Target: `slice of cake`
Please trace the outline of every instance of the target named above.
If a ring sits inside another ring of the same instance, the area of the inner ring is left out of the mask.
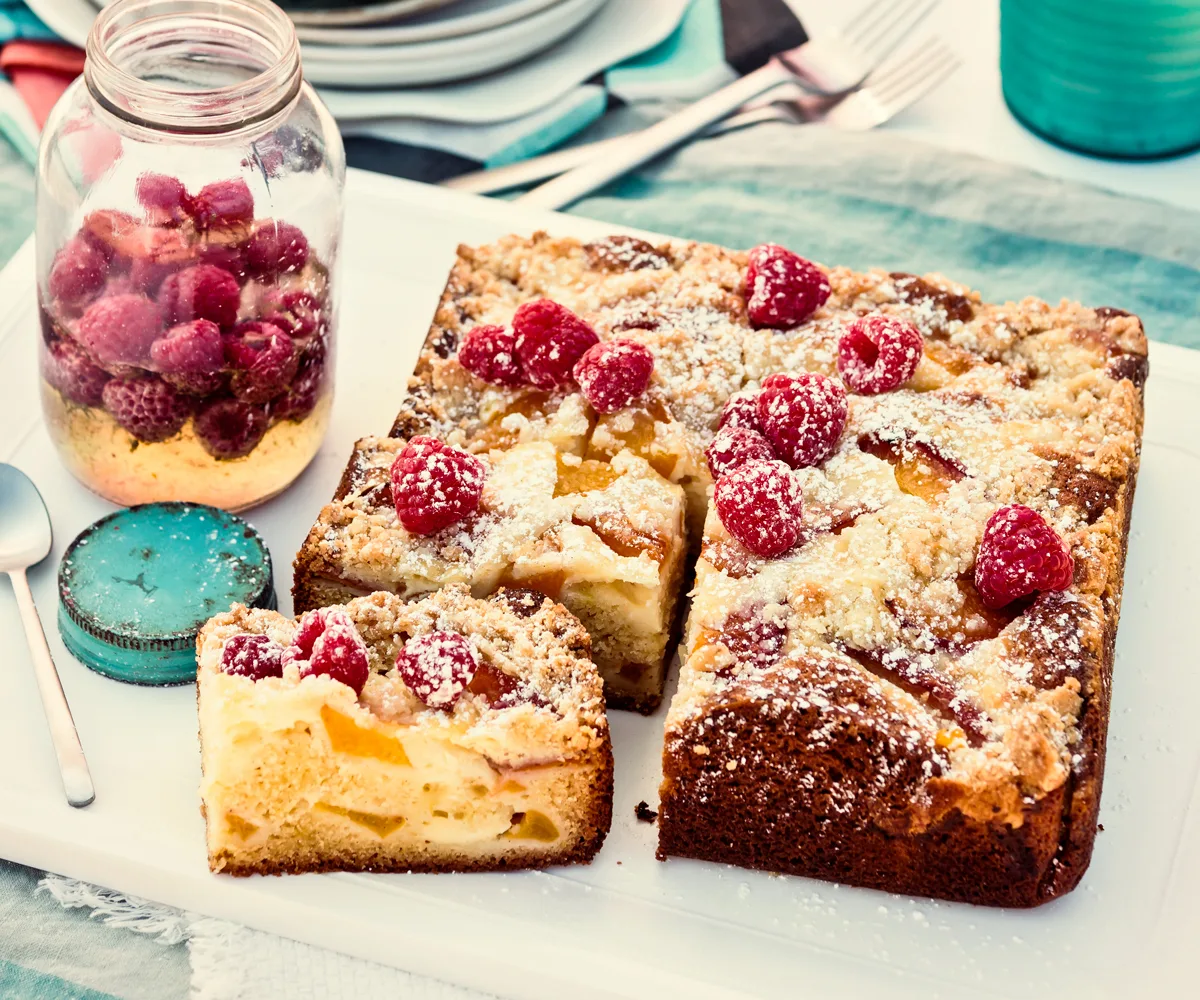
[[[447,463],[452,455],[477,467],[483,482],[477,504],[445,526],[404,523],[398,511],[395,467],[417,446],[396,438],[367,438],[359,441],[333,501],[323,509],[296,559],[293,596],[297,612],[381,590],[411,599],[449,584],[464,584],[481,597],[504,585],[532,589],[559,601],[580,619],[591,635],[592,651],[611,705],[649,711],[660,703],[677,601],[683,586],[685,502],[682,489],[663,478],[642,458],[623,450],[604,462],[557,450],[549,440],[532,440],[476,457],[445,447],[431,461]],[[436,499],[417,497],[418,513],[427,509]]]
[[[1089,863],[1096,828],[1108,717],[1113,654],[1141,433],[1146,344],[1139,321],[1118,311],[1039,303],[988,307],[959,287],[905,275],[833,273],[834,296],[810,320],[787,330],[764,329],[746,345],[763,380],[728,411],[731,422],[771,449],[737,457],[717,480],[700,557],[679,688],[668,713],[660,812],[660,856],[679,855],[913,894],[998,905],[1033,906],[1073,889]],[[785,375],[775,365],[804,366]]]
[[[569,612],[540,595],[506,588],[486,600],[473,599],[463,587],[449,587],[412,604],[381,592],[290,620],[275,612],[238,607],[209,621],[198,637],[198,696],[203,776],[201,788],[210,868],[238,875],[338,870],[443,871],[507,870],[591,861],[606,836],[611,817],[612,759],[600,678],[589,659],[589,636]]]
[[[530,238],[511,236],[485,247],[461,246],[392,433],[405,438],[426,433],[473,452],[532,438],[555,440],[557,446],[594,459],[607,459],[622,450],[632,450],[687,493],[691,536],[698,539],[711,480],[703,452],[726,400],[744,384],[743,342],[750,330],[741,289],[744,255],[717,246],[668,240],[655,245],[621,234],[588,243],[536,233]],[[632,341],[652,354],[654,375],[650,390],[605,413],[582,400],[568,365],[559,377],[483,368],[462,347],[483,329],[509,331],[511,356],[526,312],[546,322],[546,301],[565,314],[582,318],[600,341]]]

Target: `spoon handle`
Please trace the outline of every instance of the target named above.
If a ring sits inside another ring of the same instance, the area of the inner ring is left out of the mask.
[[[67,700],[23,569],[9,572],[34,664],[35,675],[59,765],[64,789],[69,804],[77,808],[89,805],[95,798],[93,783]]]

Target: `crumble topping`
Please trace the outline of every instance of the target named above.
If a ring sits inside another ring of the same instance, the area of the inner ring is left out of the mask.
[[[371,673],[356,704],[360,713],[389,723],[449,728],[456,742],[507,766],[538,764],[550,755],[572,755],[600,744],[607,730],[601,681],[588,656],[590,641],[585,630],[568,611],[544,598],[502,591],[488,600],[474,599],[464,587],[448,587],[411,604],[391,594],[377,593],[353,600],[341,607],[355,624],[367,647]],[[394,663],[408,638],[437,631],[452,631],[469,637],[485,669],[504,675],[499,684],[513,695],[493,698],[467,690],[450,711],[427,707],[401,680]],[[219,674],[221,654],[225,641],[237,634],[263,634],[286,646],[294,640],[296,623],[274,611],[236,606],[231,612],[215,617],[204,627],[197,643],[202,670]],[[295,664],[287,665],[281,678],[255,680],[229,676],[229,682],[241,683],[254,695],[309,685],[315,694],[336,703],[354,699],[353,691],[330,678],[318,676],[302,679]]]
[[[616,581],[655,589],[659,584],[659,564],[677,529],[680,489],[664,481],[645,460],[622,450],[605,465],[611,477],[598,489],[560,493],[559,459],[552,443],[537,440],[480,456],[488,469],[479,513],[471,518],[428,537],[410,533],[400,525],[386,488],[389,465],[405,443],[395,438],[368,438],[358,442],[354,463],[355,475],[348,491],[323,509],[310,535],[309,550],[321,571],[340,579],[412,595],[448,584],[468,584],[477,595],[491,593],[514,567],[519,574],[560,572],[573,581]]]

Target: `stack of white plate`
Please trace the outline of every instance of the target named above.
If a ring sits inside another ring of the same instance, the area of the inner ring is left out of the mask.
[[[301,42],[306,78],[320,86],[356,88],[414,87],[470,79],[508,67],[550,48],[580,28],[602,8],[608,0],[361,0],[357,6],[300,3],[292,6],[286,0],[281,4],[293,18]],[[113,0],[31,0],[30,5],[58,34],[81,45],[97,10]]]
[[[387,0],[366,6],[314,9],[305,6],[289,8],[301,40],[306,76],[317,85],[341,87],[410,87],[467,79],[506,68],[552,46],[584,25],[607,0]]]
[[[547,110],[570,97],[590,77],[661,42],[678,26],[689,0],[349,0],[290,0],[282,0],[298,28],[306,76],[319,90],[339,122],[414,120],[476,125],[510,121]],[[82,47],[99,8],[113,0],[25,0],[59,36]]]

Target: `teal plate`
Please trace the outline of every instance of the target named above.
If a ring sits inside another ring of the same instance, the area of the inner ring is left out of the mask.
[[[198,504],[170,502],[135,506],[112,514],[87,527],[69,546],[60,565],[58,625],[65,645],[81,662],[97,672],[122,681],[147,685],[181,684],[193,681],[196,673],[195,646],[197,630],[210,618],[238,602],[254,607],[276,607],[270,554],[258,533],[243,519],[222,510]]]

